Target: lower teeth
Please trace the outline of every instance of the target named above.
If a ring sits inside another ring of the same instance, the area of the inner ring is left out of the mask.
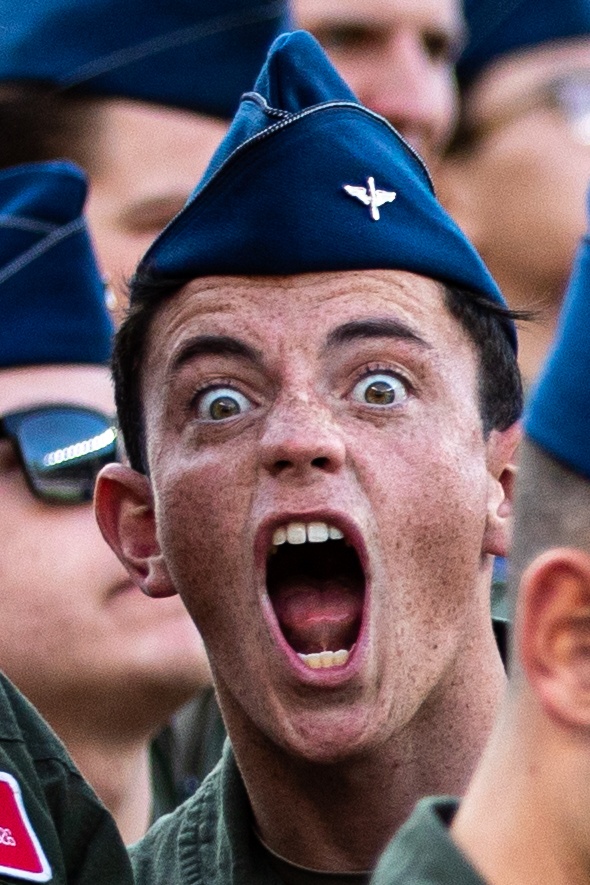
[[[330,668],[344,665],[348,660],[350,652],[343,649],[335,652],[329,651],[308,654],[298,653],[299,658],[310,668],[314,669],[325,668]]]

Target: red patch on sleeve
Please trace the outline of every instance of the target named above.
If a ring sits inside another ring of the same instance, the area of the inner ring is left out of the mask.
[[[0,772],[0,873],[17,879],[35,882],[48,882],[52,877],[51,869],[40,843],[31,825],[24,805],[21,791],[18,783],[13,776],[5,772]]]

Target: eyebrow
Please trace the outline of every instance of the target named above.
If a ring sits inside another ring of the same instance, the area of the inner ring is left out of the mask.
[[[352,321],[335,328],[327,337],[326,350],[361,339],[380,338],[391,338],[408,341],[430,350],[431,346],[409,326],[399,320],[387,318],[372,318],[364,320]]]
[[[169,373],[172,377],[178,373],[185,363],[197,357],[204,356],[228,356],[240,358],[258,366],[263,364],[262,352],[238,339],[228,336],[202,335],[193,337],[184,342],[172,362]]]

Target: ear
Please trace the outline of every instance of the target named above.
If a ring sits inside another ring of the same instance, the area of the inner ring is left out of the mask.
[[[515,650],[527,677],[528,682],[546,712],[554,719],[571,728],[590,728],[590,556],[584,552],[574,548],[561,548],[548,551],[533,561],[523,575],[519,591],[519,606],[515,637]]]
[[[497,556],[504,556],[508,554],[511,532],[514,497],[514,488],[517,469],[515,463],[518,446],[522,437],[521,422],[516,422],[504,431],[492,431],[487,443],[488,495],[488,508],[482,552]]]
[[[96,517],[103,536],[128,571],[131,577],[147,595],[154,597],[172,596],[176,593],[161,552],[157,535],[151,486],[148,478],[124,464],[113,463],[104,467],[97,479],[94,502]]]

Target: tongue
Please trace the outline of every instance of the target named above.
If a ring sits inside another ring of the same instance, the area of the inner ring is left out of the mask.
[[[350,648],[356,640],[362,613],[362,593],[342,582],[334,580],[319,580],[306,577],[291,577],[280,585],[272,594],[272,602],[284,636],[295,651],[306,654],[324,651],[336,651]]]

